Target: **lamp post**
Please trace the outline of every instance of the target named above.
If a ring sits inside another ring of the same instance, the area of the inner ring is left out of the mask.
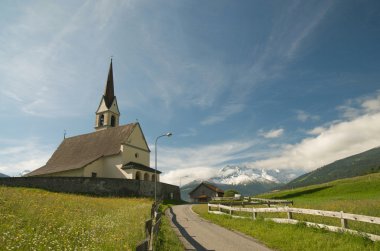
[[[168,133],[158,136],[155,141],[155,187],[154,191],[155,197],[155,203],[157,203],[157,142],[159,138],[164,137],[169,137],[173,135],[171,134],[173,133],[169,132]]]

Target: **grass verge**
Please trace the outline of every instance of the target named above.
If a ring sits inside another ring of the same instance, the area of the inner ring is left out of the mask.
[[[163,215],[160,229],[156,240],[155,247],[156,250],[181,251],[185,249],[183,245],[173,230],[171,226],[170,221],[167,217]],[[185,202],[181,201],[166,200],[161,204],[160,209],[160,211],[164,214],[166,210],[172,206],[173,205],[183,204]]]
[[[335,233],[320,229],[309,228],[302,224],[292,225],[270,222],[259,219],[255,221],[247,219],[236,219],[229,216],[223,215],[208,214],[207,209],[207,205],[197,205],[193,206],[193,210],[200,215],[200,216],[226,228],[236,230],[251,236],[257,239],[269,247],[277,250],[290,251],[303,250],[314,251],[318,251],[322,250],[327,251],[348,251],[346,250],[359,251],[366,250],[371,251],[380,250],[380,242],[373,242],[363,237],[340,233]]]

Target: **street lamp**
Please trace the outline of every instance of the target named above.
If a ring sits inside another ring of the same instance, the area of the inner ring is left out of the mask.
[[[158,136],[155,141],[155,187],[154,191],[155,197],[155,203],[157,203],[157,187],[156,189],[157,185],[157,142],[159,138],[164,137],[169,137],[173,135],[171,134],[173,133],[169,132],[168,133]]]

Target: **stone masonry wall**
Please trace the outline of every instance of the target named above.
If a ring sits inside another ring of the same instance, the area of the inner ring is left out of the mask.
[[[66,177],[14,177],[10,178],[0,178],[0,185],[15,187],[24,187],[45,189],[49,191],[82,194],[86,194],[100,196],[111,196],[124,197],[128,196],[145,197],[154,197],[154,182],[149,181],[126,179],[100,178],[67,177]],[[180,191],[178,186],[157,182],[157,198],[170,199],[172,198],[178,200],[180,199]]]

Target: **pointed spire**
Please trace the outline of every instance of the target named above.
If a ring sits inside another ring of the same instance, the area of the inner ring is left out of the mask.
[[[114,88],[113,75],[112,58],[111,56],[110,68],[109,69],[108,77],[105,89],[104,96],[105,101],[107,108],[110,108],[114,99]]]

